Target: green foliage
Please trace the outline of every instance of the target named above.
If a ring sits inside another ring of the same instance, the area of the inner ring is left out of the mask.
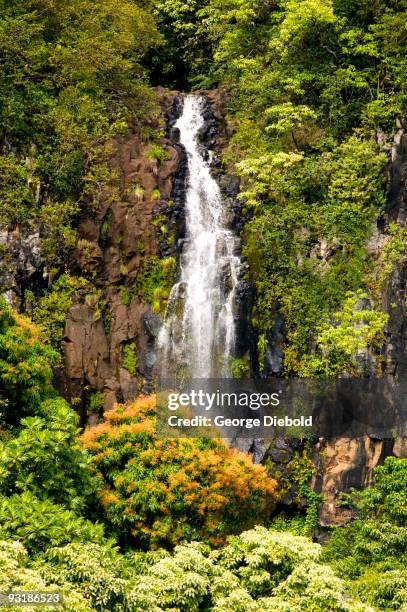
[[[106,144],[109,138],[126,130],[126,121],[130,116],[138,120],[154,113],[153,93],[146,85],[141,59],[150,48],[158,44],[159,38],[151,13],[142,4],[128,0],[118,3],[113,0],[98,2],[78,0],[68,3],[61,0],[18,2],[1,1],[0,6],[0,139],[8,153],[0,156],[0,221],[4,224],[40,227],[43,260],[49,269],[59,268],[76,241],[73,226],[79,212],[79,202],[85,194],[96,201],[103,188],[106,195],[114,174],[109,167]]]
[[[310,485],[312,476],[316,473],[316,468],[310,457],[312,446],[306,443],[303,449],[294,453],[292,458],[285,464],[283,472],[279,463],[275,464],[270,458],[266,460],[266,466],[271,476],[276,479],[282,497],[289,494],[292,498],[291,508],[296,508],[298,512],[292,517],[287,519],[283,514],[273,517],[270,525],[272,529],[283,529],[295,534],[312,537],[318,525],[318,518],[319,508],[322,501],[322,496],[314,491]]]
[[[10,538],[19,540],[31,551],[35,553],[50,546],[56,546],[75,541],[101,542],[103,538],[103,527],[84,519],[71,510],[67,510],[63,505],[55,503],[47,497],[38,498],[28,491],[18,495],[13,495],[9,497],[0,497],[0,533],[2,538],[6,539]]]
[[[382,345],[387,317],[377,308],[383,288],[405,254],[405,229],[391,222],[377,259],[366,247],[376,220],[382,213],[388,148],[396,117],[404,116],[407,100],[406,1],[290,0],[191,0],[117,1],[0,0],[0,225],[22,233],[40,231],[41,259],[51,278],[57,277],[77,241],[75,226],[85,205],[92,210],[119,197],[118,177],[110,165],[112,137],[125,133],[128,118],[145,135],[154,132],[154,95],[146,83],[143,62],[152,68],[152,79],[178,86],[218,83],[228,91],[229,128],[235,132],[224,158],[241,178],[243,204],[248,220],[244,232],[244,250],[257,291],[252,321],[257,332],[260,371],[264,370],[266,343],[277,309],[283,314],[286,328],[285,373],[306,376],[359,375],[361,355],[375,358]],[[229,449],[218,440],[159,439],[153,424],[154,397],[109,412],[103,423],[85,433],[86,452],[78,436],[77,417],[50,385],[67,314],[75,299],[87,291],[86,301],[110,333],[110,315],[104,289],[89,290],[87,280],[62,274],[34,308],[34,294],[25,295],[40,330],[0,301],[0,405],[3,429],[0,444],[0,537],[0,575],[0,589],[62,589],[67,610],[117,610],[312,611],[402,610],[407,608],[406,539],[406,461],[389,458],[375,473],[375,484],[365,492],[348,497],[359,519],[335,530],[321,560],[321,546],[293,534],[313,534],[320,498],[308,486],[314,468],[306,452],[295,454],[282,477],[269,467],[278,484],[247,456]],[[135,294],[163,314],[176,273],[175,258],[146,257],[141,244],[136,247],[144,262],[133,289],[119,288],[126,307]],[[270,532],[260,527],[231,538],[224,547],[212,551],[207,543],[223,545],[227,537],[268,518],[268,511],[290,489],[295,506],[307,506],[304,515],[285,522],[279,517]],[[123,555],[104,539],[102,526],[89,520],[93,511],[126,546],[175,547],[173,553],[129,551]],[[122,363],[132,377],[138,372],[135,342],[123,346]],[[153,223],[155,236],[169,244],[173,237],[161,215]],[[160,164],[167,158],[163,146],[153,143],[147,156]],[[249,374],[244,358],[230,364],[234,377]],[[102,222],[100,240],[107,247],[110,221],[108,213]],[[90,410],[101,412],[103,393],[90,395]],[[77,244],[85,260],[91,258],[90,243],[83,239]],[[137,183],[133,191],[139,203],[145,195]],[[161,192],[154,188],[151,200],[160,200]],[[294,533],[277,533],[276,527],[286,527]],[[3,244],[0,257],[11,257]],[[150,10],[162,31],[158,35]]]
[[[120,289],[120,297],[122,302],[124,306],[129,306],[131,301],[131,292],[129,288],[123,285]]]
[[[160,47],[151,57],[152,77],[154,81],[160,84],[164,83],[168,86],[183,89],[188,88],[188,81],[201,80],[206,76],[211,45],[203,21],[204,16],[202,10],[208,3],[207,1],[189,0],[185,2],[178,0],[154,0],[153,4],[156,21],[163,39]]]
[[[111,316],[108,302],[106,300],[106,294],[104,290],[91,285],[91,292],[86,294],[85,299],[85,303],[92,308],[94,312],[93,316],[95,321],[102,320],[106,336],[110,333],[111,325]]]
[[[378,264],[376,267],[376,278],[372,285],[373,290],[377,292],[383,291],[388,280],[396,268],[397,264],[399,264],[404,260],[406,253],[407,230],[394,222],[390,222],[388,229],[387,239],[381,250]]]
[[[88,602],[89,610],[128,610],[135,609],[132,592],[132,581],[128,579],[131,574],[124,557],[119,554],[117,550],[107,545],[73,542],[66,546],[49,549],[44,556],[42,562],[38,564],[38,570],[47,583],[52,583],[63,586],[69,584],[82,593]]]
[[[218,612],[254,612],[303,610],[349,612],[368,612],[372,609],[352,598],[343,581],[335,575],[332,569],[320,562],[321,547],[305,538],[285,533],[271,532],[259,526],[230,539],[225,547],[215,551],[200,542],[178,545],[172,554],[162,550],[145,554],[131,553],[122,557],[115,548],[108,545],[77,543],[50,548],[32,564],[20,543],[0,541],[0,566],[3,571],[0,580],[0,586],[22,585],[41,590],[61,590],[66,596],[64,609],[81,611],[134,610],[194,612],[203,609]]]
[[[0,587],[2,591],[36,591],[52,593],[58,591],[63,593],[63,604],[61,609],[69,611],[74,610],[78,612],[90,612],[90,607],[86,600],[86,595],[81,595],[72,583],[66,584],[59,581],[58,584],[44,579],[41,574],[38,568],[33,567],[26,550],[20,542],[16,541],[6,541],[2,540],[0,543]],[[11,612],[16,612],[21,609],[21,606],[8,606],[7,609]],[[33,608],[27,607],[28,610]]]
[[[167,159],[168,155],[166,151],[162,146],[157,144],[153,144],[150,148],[148,153],[148,157],[161,163]]]
[[[137,278],[137,286],[139,293],[143,298],[145,302],[152,305],[154,312],[165,312],[167,302],[170,292],[175,280],[176,266],[176,260],[172,257],[161,259],[156,256],[145,258],[143,268]]]
[[[238,379],[241,378],[248,378],[250,374],[250,366],[246,359],[242,358],[236,358],[232,360],[230,368],[233,377]]]
[[[31,216],[31,212],[34,205],[35,192],[30,183],[30,177],[29,168],[26,162],[19,161],[14,155],[9,154],[0,156],[0,197],[1,201],[0,214],[0,220],[2,224],[13,223],[20,223],[29,220]]]
[[[55,362],[55,352],[41,342],[38,329],[24,317],[14,315],[3,299],[0,303],[0,371],[3,417],[10,430],[9,435],[4,435],[0,441],[0,533],[2,538],[20,539],[30,550],[35,551],[76,540],[100,541],[103,537],[103,528],[82,518],[81,514],[95,493],[95,482],[88,469],[88,457],[78,437],[78,417],[65,401],[57,397],[51,385],[52,373],[51,365]]]
[[[259,527],[231,538],[227,546],[212,552],[200,543],[177,546],[172,557],[168,556],[147,565],[135,584],[140,598],[139,604],[158,612],[163,609],[194,610],[207,609],[219,612],[237,612],[249,610],[257,612],[283,610],[309,610],[321,611],[329,610],[368,610],[347,598],[346,587],[330,568],[319,564],[320,546],[304,538],[285,533],[270,532],[264,528]]]
[[[205,31],[214,50],[212,63],[208,65],[209,77],[229,89],[228,105],[230,124],[236,130],[225,157],[242,179],[244,204],[251,217],[245,228],[244,249],[257,290],[253,321],[261,339],[268,336],[276,306],[284,316],[288,335],[285,347],[285,372],[299,375],[304,370],[302,357],[313,353],[320,323],[329,324],[333,313],[341,309],[348,291],[356,292],[366,285],[376,298],[378,281],[373,256],[365,250],[374,221],[382,213],[384,198],[384,171],[388,144],[382,133],[394,130],[395,120],[406,105],[407,80],[403,52],[407,41],[398,37],[394,43],[394,29],[406,16],[406,3],[359,3],[353,8],[348,1],[312,0],[271,3],[267,0],[210,1],[198,13],[194,27]],[[402,246],[390,238],[387,257],[378,276],[383,277]],[[264,347],[259,346],[259,362],[262,370]]]
[[[161,195],[161,193],[159,189],[158,188],[154,188],[151,193],[151,198],[153,201],[158,200],[160,199]]]
[[[60,350],[67,315],[72,305],[74,295],[87,286],[87,281],[80,277],[73,277],[69,273],[65,273],[58,278],[53,284],[50,290],[41,297],[37,306],[33,308],[32,315],[34,322],[40,325],[43,333],[45,340],[56,349]],[[25,295],[27,300],[34,303],[34,297]]]
[[[339,151],[322,159],[315,157],[304,159],[303,155],[279,153],[252,160],[241,161],[239,166],[252,182],[246,195],[257,213],[246,227],[245,250],[257,288],[257,301],[253,320],[264,336],[272,324],[273,305],[278,304],[285,317],[288,339],[285,358],[286,372],[300,373],[302,355],[309,353],[310,346],[316,339],[318,325],[338,307],[349,289],[357,290],[363,280],[367,263],[362,252],[373,221],[382,203],[381,179],[376,179],[384,162],[380,156],[370,159],[366,151],[367,145],[353,137],[347,143],[339,146]]]
[[[104,405],[105,394],[101,391],[97,391],[93,393],[92,393],[89,400],[89,412],[92,414],[102,414]]]
[[[39,330],[25,317],[13,313],[4,299],[0,298],[0,404],[2,409],[1,420],[7,424],[17,424],[23,417],[35,414],[39,407],[41,402],[54,394],[51,383],[52,379],[52,365],[57,362],[57,355],[54,350],[44,344],[40,337]]]
[[[353,581],[353,589],[363,600],[381,610],[403,610],[407,603],[406,579],[407,547],[407,460],[388,457],[382,466],[375,469],[374,485],[362,492],[354,493],[347,501],[354,506],[360,519],[341,527],[336,528],[324,552],[324,559],[330,562],[336,570]]]
[[[130,374],[133,378],[136,374],[138,365],[137,348],[135,343],[131,343],[123,346],[123,366]]]
[[[389,317],[385,313],[364,308],[362,303],[367,297],[366,293],[360,291],[355,294],[347,294],[342,310],[334,314],[334,323],[321,325],[317,330],[317,351],[315,356],[304,356],[299,369],[300,375],[308,377],[318,375],[333,376],[346,372],[357,375],[360,369],[357,359],[358,355],[371,351],[378,351],[384,343],[384,329]]]
[[[257,345],[260,372],[263,372],[265,367],[265,356],[268,344],[267,338],[265,334],[260,334]]]
[[[47,495],[56,502],[76,511],[83,509],[85,499],[93,490],[92,480],[86,468],[88,459],[78,439],[78,417],[63,399],[58,398],[43,402],[38,408],[36,416],[27,417],[21,421],[21,429],[15,437],[0,443],[0,495],[22,494],[29,491],[39,498]]]

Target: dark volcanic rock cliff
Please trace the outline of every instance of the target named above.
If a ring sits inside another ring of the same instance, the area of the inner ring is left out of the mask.
[[[183,152],[167,135],[160,138],[158,154],[152,153],[152,146],[130,127],[126,135],[114,142],[112,162],[120,181],[120,198],[106,199],[95,216],[84,215],[79,226],[79,239],[72,266],[76,273],[90,275],[99,291],[92,296],[73,305],[68,315],[63,340],[63,349],[65,356],[64,392],[70,399],[81,397],[84,411],[86,408],[86,393],[98,391],[104,393],[104,409],[110,408],[116,401],[131,400],[144,388],[150,385],[155,358],[154,341],[159,325],[159,315],[152,311],[150,296],[143,294],[143,286],[156,271],[160,258],[172,256],[175,250],[174,237],[182,232],[182,211],[174,207],[173,194],[178,182],[182,183],[179,170],[182,166]],[[173,110],[174,96],[159,92],[163,116],[169,116]],[[125,365],[126,346],[133,355],[133,368]]]

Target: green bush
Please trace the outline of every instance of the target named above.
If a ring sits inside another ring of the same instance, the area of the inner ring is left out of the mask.
[[[42,401],[56,394],[51,385],[52,377],[52,365],[57,363],[58,359],[57,353],[52,349],[44,344],[40,336],[40,330],[25,317],[13,313],[3,298],[0,298],[0,406],[2,410],[0,418],[6,425],[16,425],[24,417],[36,413]]]
[[[167,159],[168,155],[166,151],[162,146],[157,144],[153,144],[152,146],[151,144],[148,154],[148,158],[156,160],[160,163],[161,163]]]
[[[238,379],[239,378],[246,378],[250,376],[250,366],[248,362],[243,358],[236,358],[232,360],[230,368],[233,377]]]
[[[123,366],[130,374],[133,378],[136,374],[138,365],[137,348],[135,343],[131,343],[124,346],[123,349]]]
[[[407,460],[388,457],[382,466],[375,469],[374,484],[365,490],[346,497],[346,501],[352,505],[359,518],[345,526],[336,528],[324,551],[323,558],[332,565],[337,572],[353,581],[353,589],[365,601],[382,610],[401,610],[407,605],[406,572],[407,558]]]
[[[47,342],[60,352],[61,349],[61,342],[68,313],[73,303],[73,298],[81,289],[85,289],[88,283],[83,277],[73,277],[69,273],[65,273],[58,278],[52,285],[50,289],[40,298],[37,305],[33,308],[32,317],[34,322],[41,326],[43,336]],[[36,302],[34,296],[31,296],[32,303]]]
[[[299,367],[299,374],[306,377],[319,376],[334,376],[346,372],[357,376],[360,372],[360,367],[356,359],[357,354],[368,352],[372,355],[378,354],[385,341],[384,330],[385,326],[388,321],[389,316],[383,312],[366,309],[356,308],[369,296],[360,290],[357,294],[348,293],[345,298],[342,311],[334,313],[334,321],[331,325],[326,323],[317,327],[317,348],[314,356],[308,355],[304,356]]]
[[[29,492],[25,492],[20,495],[12,495],[8,497],[0,496],[0,534],[3,539],[16,539],[22,542],[31,553],[36,553],[51,546],[56,546],[76,541],[102,542],[104,537],[103,527],[99,524],[94,524],[61,505],[55,503],[44,495],[39,498]]]
[[[16,541],[8,541],[0,540],[0,588],[3,592],[16,591],[62,592],[63,598],[62,610],[82,612],[89,612],[91,609],[86,599],[86,595],[79,593],[72,583],[66,584],[53,582],[45,579],[37,568],[33,567],[26,550],[20,542]],[[21,611],[21,606],[7,606],[7,610],[11,612],[16,612]],[[32,607],[24,607],[28,610],[33,609]],[[35,609],[41,609],[37,605]]]
[[[46,586],[56,585],[65,592],[72,585],[73,597],[84,597],[90,611],[134,610],[194,612],[200,610],[223,612],[304,611],[369,612],[370,608],[352,598],[343,581],[327,566],[320,563],[321,547],[305,538],[285,533],[271,532],[264,528],[258,527],[230,539],[226,546],[215,551],[200,542],[178,545],[171,554],[161,550],[154,553],[132,553],[122,556],[111,546],[95,544],[74,543],[66,546],[48,549],[31,568],[21,546],[15,543],[0,543],[0,564],[6,550],[9,559],[13,553],[13,566],[15,575],[21,575],[23,569],[40,584]]]
[[[94,484],[87,469],[88,457],[79,440],[78,416],[62,398],[44,401],[37,410],[37,416],[27,417],[21,421],[19,430],[13,438],[0,441],[0,495],[23,494],[28,491],[39,498],[46,496],[74,511],[82,511],[86,498],[90,496],[94,490]]]
[[[170,292],[175,280],[176,266],[176,260],[172,257],[161,259],[155,255],[144,260],[143,268],[137,279],[137,288],[139,293],[143,298],[145,302],[153,306],[154,312],[159,312],[164,313]]]

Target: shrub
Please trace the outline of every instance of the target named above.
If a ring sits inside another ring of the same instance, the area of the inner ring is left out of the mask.
[[[215,544],[222,543],[227,535],[266,520],[270,509],[277,496],[275,481],[269,479],[263,467],[252,463],[249,455],[230,449],[221,441],[214,439],[160,439],[155,435],[154,426],[155,397],[140,398],[134,405],[119,406],[105,414],[105,423],[85,431],[84,444],[93,458],[93,465],[102,482],[100,501],[106,521],[122,540],[138,543],[144,547],[171,546],[182,540],[204,539]]]
[[[374,485],[362,492],[355,492],[345,499],[353,506],[360,519],[335,529],[331,538],[324,551],[323,560],[330,562],[337,571],[355,581],[354,590],[358,592],[363,600],[376,606],[381,610],[401,610],[407,606],[407,523],[407,459],[398,459],[389,456],[381,467],[375,468]]]
[[[230,368],[233,377],[238,379],[248,377],[250,376],[250,366],[246,359],[242,358],[236,358],[232,360]]]
[[[46,580],[41,574],[38,568],[32,567],[26,550],[20,542],[16,541],[8,541],[0,540],[0,589],[3,591],[24,591],[63,592],[63,610],[74,610],[77,612],[89,612],[90,608],[85,597],[75,588],[73,584],[65,584],[61,582],[56,583]],[[23,609],[20,606],[7,606],[8,612],[12,612]],[[32,607],[25,607],[26,610],[32,610]]]
[[[150,159],[157,160],[160,164],[168,158],[168,155],[165,149],[160,145],[156,144],[152,144],[149,149],[148,156]]]
[[[33,311],[32,315],[34,322],[40,325],[45,338],[55,349],[60,350],[66,319],[73,302],[73,297],[80,289],[84,289],[87,285],[87,281],[80,277],[73,277],[68,274],[63,274],[54,282],[50,290],[41,297]]]
[[[354,294],[348,293],[344,302],[342,310],[334,313],[334,322],[330,324],[326,323],[317,327],[318,334],[316,356],[306,355],[302,359],[299,371],[300,375],[308,377],[318,375],[334,376],[346,372],[356,376],[360,370],[360,365],[357,361],[357,355],[368,351],[377,354],[385,341],[384,329],[389,317],[386,312],[357,308],[368,297],[365,292],[359,291]]]
[[[13,425],[18,424],[21,418],[35,413],[42,401],[55,394],[52,388],[52,365],[57,362],[57,353],[41,341],[40,330],[25,317],[12,312],[4,299],[0,297],[0,404],[3,414],[1,415],[6,423]]]
[[[40,498],[46,496],[72,510],[82,510],[86,497],[91,495],[94,488],[91,476],[87,469],[88,458],[79,438],[78,417],[63,399],[59,398],[43,402],[38,410],[40,416],[28,417],[21,422],[22,428],[14,438],[0,442],[0,494],[9,495],[30,492]]]
[[[103,538],[103,527],[84,519],[73,512],[45,497],[39,498],[29,492],[25,492],[20,495],[13,495],[9,497],[0,497],[0,536],[5,539],[11,538],[20,540],[30,551],[36,553],[48,547],[66,544],[72,541],[80,541],[101,542]]]
[[[85,600],[87,608],[66,605],[68,610],[107,611],[127,610],[157,612],[168,610],[180,612],[197,612],[203,610],[218,612],[285,612],[311,610],[315,612],[368,612],[372,610],[351,598],[343,581],[337,577],[331,568],[320,563],[321,546],[304,538],[285,533],[271,532],[261,526],[230,539],[226,547],[212,552],[210,547],[200,542],[177,545],[172,554],[162,550],[144,554],[139,552],[122,555],[109,544],[74,543],[50,549],[31,565],[21,544],[14,542],[0,542],[0,568],[5,561],[6,586],[13,584],[11,575],[21,578],[25,571],[28,581],[42,589],[62,590],[70,598],[77,598],[82,604]],[[0,575],[0,587],[5,580]]]
[[[14,155],[0,155],[0,197],[1,201],[0,214],[0,220],[2,224],[13,223],[20,223],[30,221],[33,214],[34,194],[34,190],[30,185],[30,171],[27,163],[23,161],[19,161]]]
[[[175,282],[176,266],[176,260],[172,257],[161,259],[156,256],[152,256],[144,258],[143,268],[137,279],[137,290],[145,302],[154,306],[154,311],[164,313],[166,308],[167,302],[171,289]]]
[[[47,551],[38,567],[41,574],[47,581],[60,585],[70,584],[80,591],[89,603],[89,610],[135,610],[131,605],[131,583],[128,579],[129,571],[124,557],[120,555],[116,549],[107,544],[79,543],[73,542],[66,546],[52,548]]]

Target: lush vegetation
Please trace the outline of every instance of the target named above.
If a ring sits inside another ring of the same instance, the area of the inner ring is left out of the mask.
[[[375,485],[362,492],[349,496],[346,502],[354,506],[358,520],[336,530],[326,548],[323,556],[342,576],[351,580],[353,584],[353,592],[374,607],[381,610],[405,610],[407,605],[407,521],[407,460],[388,457],[383,465],[375,470]]]
[[[384,248],[379,259],[366,251],[366,244],[384,207],[384,171],[396,119],[405,113],[407,85],[405,66],[406,41],[401,34],[406,16],[407,3],[382,0],[376,2],[332,0],[286,0],[279,2],[267,0],[207,0],[203,3],[158,2],[156,10],[164,26],[165,46],[164,71],[177,73],[178,65],[173,56],[188,69],[191,84],[220,85],[229,92],[229,121],[235,132],[225,157],[242,180],[245,206],[250,219],[245,228],[244,249],[257,290],[253,321],[259,335],[260,370],[262,366],[262,350],[277,311],[285,317],[286,333],[284,372],[304,376],[329,374],[339,370],[338,357],[325,350],[320,327],[331,323],[332,314],[344,307],[349,293],[365,292],[373,299],[370,308],[374,322],[369,335],[379,332],[370,348],[377,352],[381,332],[375,323],[385,324],[377,291],[377,276],[385,282]],[[342,360],[341,367],[355,374],[353,360]],[[345,354],[353,351],[354,341],[343,337]],[[316,347],[319,363],[310,364],[309,357]],[[206,53],[208,63],[202,63],[202,53]]]
[[[344,503],[353,504],[359,519],[335,530],[328,544],[323,547],[298,533],[311,533],[299,521],[273,520],[268,527],[252,526],[267,521],[280,493],[275,480],[269,479],[264,467],[253,465],[247,454],[230,450],[219,440],[160,439],[153,428],[154,397],[142,398],[132,405],[120,406],[105,414],[105,421],[80,436],[75,412],[51,389],[51,364],[54,352],[38,343],[38,329],[24,318],[15,316],[3,301],[0,337],[2,352],[2,403],[14,407],[13,419],[3,420],[0,438],[0,587],[4,590],[61,590],[65,596],[65,609],[89,611],[120,610],[213,610],[220,611],[305,610],[325,611],[402,610],[406,605],[406,507],[407,461],[390,458],[376,471],[374,487],[344,499]],[[292,467],[303,496],[311,464],[305,456],[294,458]],[[25,378],[8,376],[13,369],[10,336],[18,339],[20,366]],[[26,367],[34,350],[39,370]]]
[[[139,400],[132,406],[119,406],[105,414],[105,422],[86,431],[84,435],[85,448],[89,451],[96,474],[101,478],[100,502],[104,519],[122,541],[131,541],[145,548],[174,545],[185,540],[203,540],[216,544],[221,544],[229,533],[236,533],[266,519],[278,498],[276,481],[269,479],[263,466],[253,465],[249,455],[228,448],[222,440],[210,439],[156,438],[154,419],[156,400],[154,395]]]
[[[126,128],[127,118],[145,118],[147,107],[153,108],[153,96],[147,85],[141,61],[148,49],[159,42],[159,36],[150,12],[140,2],[105,0],[98,2],[78,0],[69,3],[62,0],[20,0],[16,2],[1,0],[0,5],[0,127],[2,149],[0,157],[0,223],[40,230],[43,263],[50,270],[58,270],[75,241],[74,222],[84,200],[90,200],[97,206],[99,196],[113,178],[108,163],[107,139]]]
[[[325,335],[318,327],[329,324],[333,311],[349,307],[344,303],[348,293],[362,290],[373,296],[378,263],[364,250],[375,221],[384,210],[384,169],[390,140],[397,116],[405,109],[407,83],[404,70],[405,40],[397,36],[398,26],[406,16],[405,2],[288,1],[274,3],[266,0],[223,3],[212,0],[201,11],[202,21],[213,40],[214,63],[210,71],[213,79],[227,86],[231,92],[229,113],[236,129],[227,157],[243,180],[246,206],[252,217],[245,231],[245,251],[258,291],[253,321],[261,336],[267,336],[277,307],[285,317],[287,332],[285,371],[305,376],[316,373],[315,366],[309,367],[309,355],[315,345],[324,358],[318,372],[338,370],[338,356],[324,350]],[[378,311],[369,335],[373,335],[379,321],[386,323]],[[352,352],[353,342],[350,337],[344,352]],[[379,301],[369,309],[381,310]]]
[[[229,139],[223,160],[242,182],[243,246],[256,292],[251,321],[258,341],[259,371],[264,372],[270,333],[277,315],[284,323],[284,374],[303,376],[361,375],[365,362],[378,371],[389,316],[381,310],[383,289],[405,253],[406,229],[384,218],[388,156],[397,123],[405,120],[407,97],[406,0],[71,0],[0,0],[0,286],[12,287],[14,253],[9,252],[5,233],[25,242],[38,267],[30,285],[20,278],[19,305],[36,323],[13,311],[0,296],[0,590],[62,590],[65,610],[92,611],[152,610],[236,612],[407,610],[406,542],[407,461],[390,457],[375,472],[373,485],[365,491],[344,496],[343,503],[352,507],[356,520],[329,533],[323,546],[311,541],[318,521],[319,496],[308,487],[314,467],[305,451],[294,454],[282,475],[271,460],[264,466],[253,465],[250,455],[230,449],[219,440],[159,438],[154,431],[154,396],[114,408],[95,426],[81,433],[75,411],[53,388],[53,374],[61,365],[60,349],[67,315],[73,303],[90,303],[108,335],[111,329],[107,287],[92,266],[92,243],[76,235],[80,220],[97,217],[104,205],[125,195],[111,162],[113,138],[121,138],[130,123],[154,175],[167,162],[154,85],[185,88],[218,87],[225,93]],[[123,307],[130,307],[135,296],[161,314],[165,309],[178,265],[173,257],[147,251],[141,238],[130,248],[139,272],[130,278],[117,235],[118,279],[115,291]],[[175,239],[160,206],[161,190],[153,183],[150,202],[159,210],[150,230],[166,248]],[[140,370],[138,341],[131,339],[118,347],[119,363],[133,380]],[[109,251],[111,212],[102,210],[98,248]],[[236,379],[251,374],[247,355],[235,358],[230,366]],[[101,417],[104,391],[87,388],[91,410]],[[293,517],[272,516],[282,498],[291,493]],[[380,249],[368,248],[378,218],[383,220]],[[146,191],[136,177],[130,189],[136,205],[142,203]],[[74,248],[82,252],[83,265],[74,262]]]
[[[1,419],[2,425],[17,424],[22,417],[35,415],[41,408],[42,402],[53,394],[52,385],[52,366],[56,360],[56,353],[41,341],[39,330],[26,317],[13,314],[4,299],[0,297],[0,397]]]

